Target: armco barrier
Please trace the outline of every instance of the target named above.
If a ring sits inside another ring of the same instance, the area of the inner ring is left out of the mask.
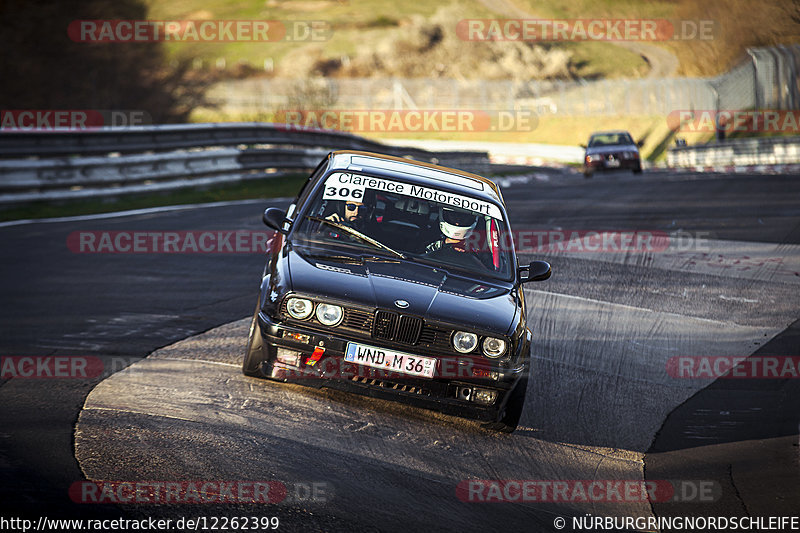
[[[0,131],[0,157],[42,156],[55,155],[83,155],[117,153],[134,153],[148,151],[168,151],[198,147],[252,145],[264,144],[273,145],[316,146],[374,151],[384,146],[348,133],[287,127],[280,124],[254,123],[219,123],[135,126],[123,128],[103,128],[74,131],[53,130],[49,131]]]
[[[800,163],[800,137],[769,137],[767,138],[748,138],[698,145],[674,147],[668,150],[667,159],[669,167],[678,168],[698,168],[736,166],[779,165]]]
[[[349,133],[288,126],[282,124],[252,123],[218,123],[142,126],[135,126],[124,128],[99,128],[94,130],[70,131],[57,130],[47,131],[0,131],[0,157],[49,156],[64,156],[161,151],[205,147],[231,147],[245,145],[297,146],[360,150],[384,153],[389,155],[428,158],[436,157],[437,153],[417,148],[391,146],[369,140]],[[470,152],[456,152],[463,156]]]
[[[113,157],[86,157],[32,160],[0,160],[0,173],[4,176],[0,185],[0,192],[18,191],[35,189],[50,190],[68,187],[95,187],[112,186],[145,181],[155,182],[188,177],[197,177],[268,169],[303,169],[315,167],[328,151],[319,149],[277,149],[263,150],[266,154],[265,161],[260,164],[242,162],[242,151],[234,148],[221,148],[198,151],[179,151],[155,154],[138,154]]]
[[[431,152],[419,148],[388,146],[346,133],[307,129],[290,128],[280,125],[256,123],[213,124],[149,126],[79,131],[0,131],[0,204],[15,204],[39,200],[95,197],[202,186],[279,176],[282,171],[306,171],[314,168],[329,150],[350,149],[376,152],[430,162],[483,174],[490,168],[488,154],[484,152]]]

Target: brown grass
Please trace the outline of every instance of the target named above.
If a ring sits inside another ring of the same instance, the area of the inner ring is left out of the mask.
[[[713,39],[707,40],[697,40],[667,43],[681,59],[681,74],[689,76],[713,76],[727,71],[743,58],[747,47],[772,46],[787,44],[800,43],[800,0],[769,0],[763,1],[741,0],[717,0],[706,2],[699,2],[695,0],[680,0],[676,7],[676,15],[678,19],[700,20],[712,20],[714,25]]]

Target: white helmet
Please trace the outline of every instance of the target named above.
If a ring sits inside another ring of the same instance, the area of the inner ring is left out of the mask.
[[[446,237],[457,240],[464,240],[470,235],[476,226],[478,220],[475,214],[446,207],[440,207],[440,230]]]

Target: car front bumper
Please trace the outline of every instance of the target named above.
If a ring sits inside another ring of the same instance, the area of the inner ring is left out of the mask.
[[[594,160],[590,162],[584,162],[584,172],[591,172],[605,170],[611,171],[616,170],[637,170],[641,168],[641,163],[640,159],[620,159],[614,160],[618,163],[613,163],[610,161],[604,159],[602,160]]]
[[[515,368],[493,367],[493,378],[474,376],[470,359],[438,358],[436,377],[431,378],[417,377],[394,372],[390,373],[343,360],[349,339],[308,329],[276,322],[262,312],[258,316],[258,324],[262,336],[265,355],[261,370],[264,375],[272,379],[318,388],[325,387],[382,399],[397,401],[416,407],[435,410],[445,414],[485,421],[496,421],[515,386],[528,372],[528,356],[519,359],[524,362]],[[479,403],[476,399],[479,395],[477,391],[492,391],[497,395],[491,404]],[[523,341],[517,349],[528,350],[529,344]],[[393,350],[399,350],[400,346],[381,346]],[[406,347],[403,351],[413,354],[413,347]],[[363,342],[352,338],[353,342]]]

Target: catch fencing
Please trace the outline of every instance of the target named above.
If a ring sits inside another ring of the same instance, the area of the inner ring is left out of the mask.
[[[373,78],[352,79],[322,78],[300,80],[261,78],[222,82],[208,92],[209,102],[224,113],[264,119],[286,109],[326,109],[403,110],[440,109],[532,111],[541,116],[644,115],[665,116],[680,110],[759,109],[800,109],[800,88],[797,75],[800,68],[800,45],[766,48],[749,48],[743,61],[728,72],[713,78],[622,79],[586,80],[517,80]]]

